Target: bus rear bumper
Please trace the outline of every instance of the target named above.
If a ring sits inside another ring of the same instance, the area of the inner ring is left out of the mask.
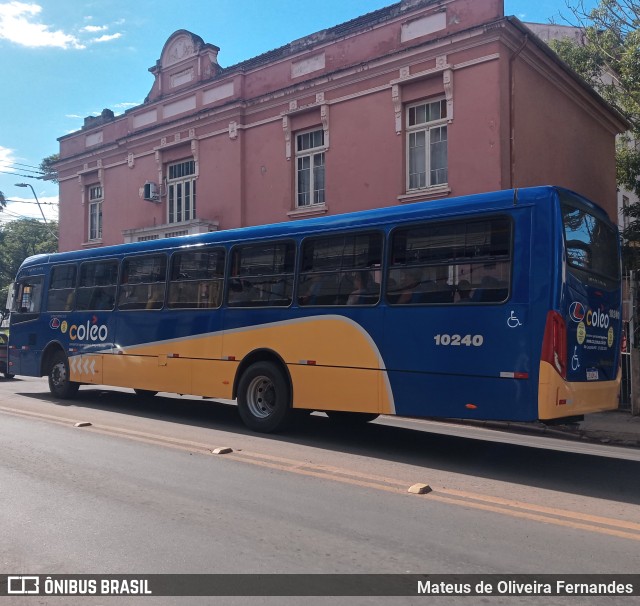
[[[538,415],[540,420],[548,420],[618,409],[621,378],[621,370],[614,381],[581,382],[566,382],[549,363],[541,361],[540,366],[538,401]]]

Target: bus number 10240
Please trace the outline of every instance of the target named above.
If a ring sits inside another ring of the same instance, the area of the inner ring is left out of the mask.
[[[437,346],[472,346],[479,347],[483,345],[484,339],[483,335],[467,335],[463,336],[456,334],[452,335],[446,334],[439,334],[434,336],[435,341]]]

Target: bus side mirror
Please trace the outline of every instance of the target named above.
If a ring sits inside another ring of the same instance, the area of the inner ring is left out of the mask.
[[[12,282],[9,286],[5,308],[7,315],[12,309],[13,311],[13,306],[15,297],[15,293],[16,283]]]

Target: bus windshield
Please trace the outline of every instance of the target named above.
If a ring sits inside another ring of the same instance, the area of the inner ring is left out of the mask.
[[[620,281],[619,248],[617,233],[611,225],[600,219],[579,204],[575,204],[571,201],[562,203],[562,212],[567,254],[567,259],[570,271],[584,282],[585,273],[598,276],[611,283]]]

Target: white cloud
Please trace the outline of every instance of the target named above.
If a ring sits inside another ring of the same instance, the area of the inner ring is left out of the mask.
[[[36,4],[29,4],[16,1],[0,4],[0,37],[20,45],[30,47],[53,47],[65,49],[72,48],[79,49],[86,48],[77,37],[72,34],[66,33],[61,30],[52,30],[50,26],[36,21],[43,8]]]
[[[58,196],[44,196],[38,195],[38,201],[41,203],[39,208],[33,197],[22,197],[12,196],[8,202],[7,210],[11,212],[13,219],[17,215],[27,218],[31,218],[41,220],[43,212],[48,221],[58,221],[58,204],[59,200]]]
[[[14,155],[14,150],[0,146],[0,170],[5,170],[13,164],[15,160]]]
[[[106,34],[100,37],[92,39],[91,42],[96,43],[106,42],[109,41],[117,39],[121,37],[122,37],[122,33],[114,33],[116,34],[106,35]]]
[[[122,109],[124,110],[141,105],[141,102],[121,102],[114,105],[113,104],[114,109]]]
[[[102,31],[106,31],[108,28],[108,26],[99,26],[89,25],[82,28],[81,31],[92,33],[94,33]]]

